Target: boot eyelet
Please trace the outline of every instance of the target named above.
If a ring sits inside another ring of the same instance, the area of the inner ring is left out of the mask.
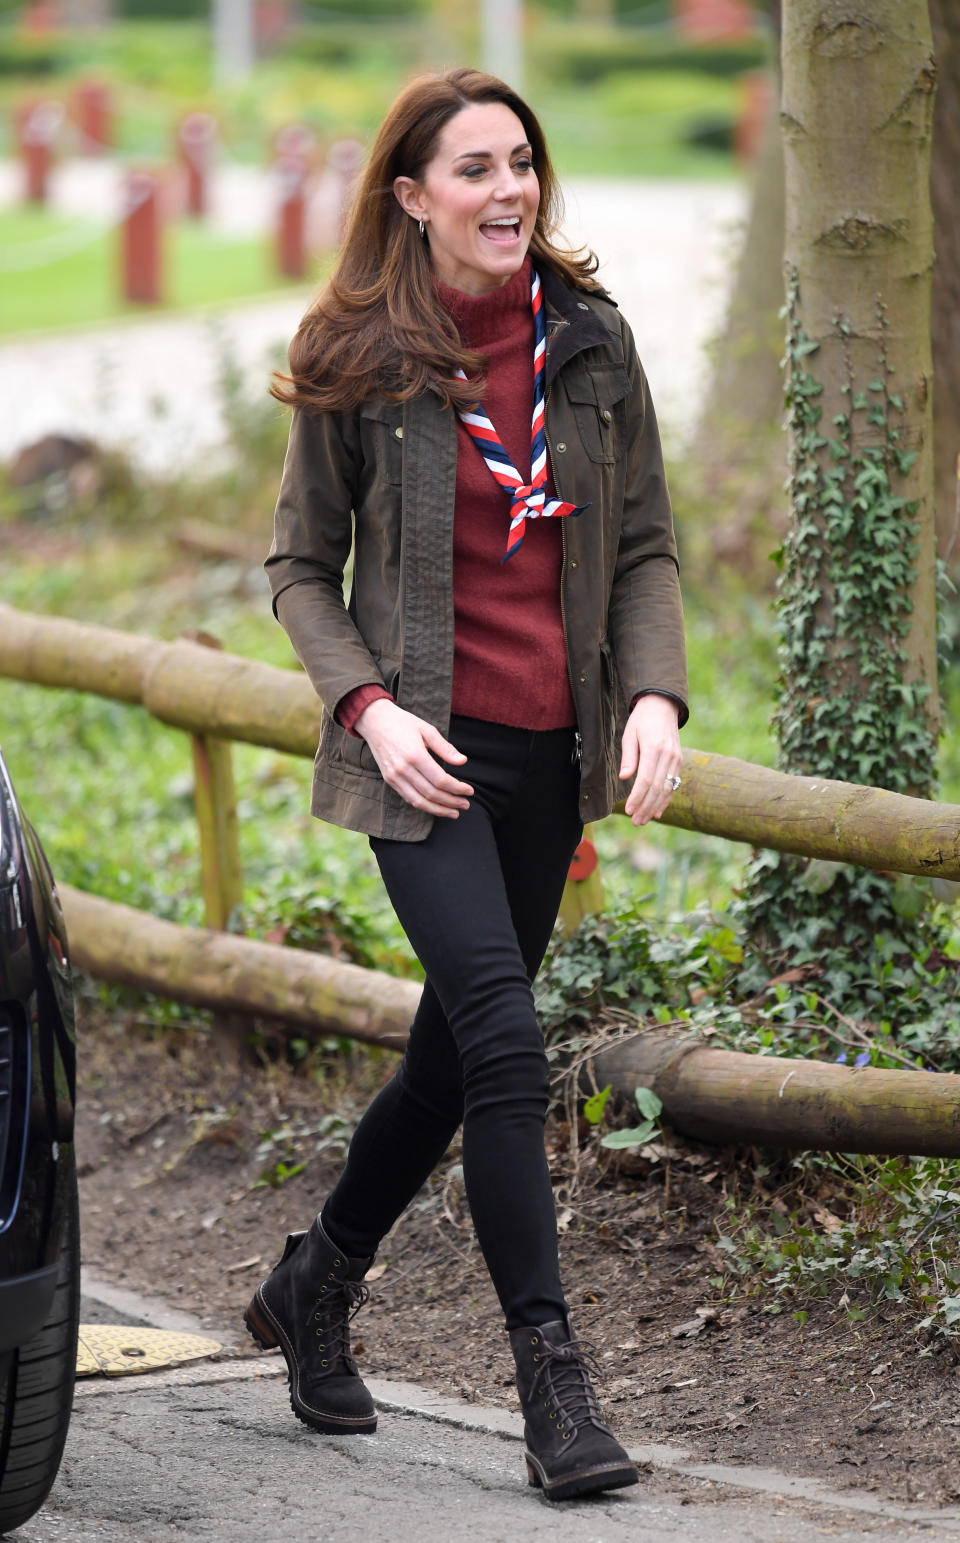
[[[530,1344],[535,1347],[539,1342],[538,1337],[533,1335],[530,1340]]]
[[[532,1358],[534,1362],[538,1362],[541,1358],[538,1354],[534,1354],[533,1358]]]
[[[332,1272],[328,1273],[328,1279],[329,1281],[333,1281],[335,1277],[334,1276]]]
[[[326,1368],[329,1364],[326,1359],[322,1359],[320,1363],[322,1367]]]
[[[562,1432],[562,1438],[565,1442],[565,1440],[569,1439],[571,1433],[568,1431]]]

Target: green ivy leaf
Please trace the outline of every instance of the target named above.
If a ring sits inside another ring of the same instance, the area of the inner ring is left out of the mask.
[[[662,1112],[663,1107],[662,1102],[653,1090],[639,1085],[635,1091],[635,1099],[641,1114],[647,1122],[656,1120]]]
[[[640,1126],[611,1132],[602,1138],[601,1145],[607,1148],[617,1150],[641,1145],[649,1141],[656,1132],[657,1128],[653,1120],[647,1120]]]
[[[589,1097],[584,1104],[582,1113],[590,1125],[597,1125],[601,1122],[605,1108],[612,1090],[612,1085],[608,1084],[605,1088]]]

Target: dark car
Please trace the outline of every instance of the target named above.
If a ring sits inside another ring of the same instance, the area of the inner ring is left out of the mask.
[[[0,1535],[26,1521],[43,1503],[56,1477],[70,1419],[77,1348],[80,1255],[74,1129],[75,1081],[75,1027],[66,931],[50,868],[34,831],[19,807],[5,763],[0,753]]]

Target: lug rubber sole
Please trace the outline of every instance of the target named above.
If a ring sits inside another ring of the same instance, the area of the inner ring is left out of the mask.
[[[601,1467],[584,1470],[551,1482],[533,1454],[526,1450],[525,1455],[529,1486],[541,1489],[549,1501],[561,1501],[585,1494],[634,1485],[639,1482],[639,1472],[633,1464]]]
[[[261,1300],[259,1287],[243,1315],[245,1326],[257,1345],[264,1351],[280,1347],[287,1367],[291,1409],[295,1416],[309,1428],[318,1433],[335,1435],[354,1434],[375,1434],[377,1426],[377,1414],[355,1419],[335,1417],[327,1418],[298,1404],[294,1393],[296,1364],[282,1332],[270,1317]]]

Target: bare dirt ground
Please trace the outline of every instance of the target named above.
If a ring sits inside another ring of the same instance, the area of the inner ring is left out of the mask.
[[[616,1430],[627,1442],[665,1441],[718,1460],[774,1466],[901,1500],[941,1504],[960,1500],[956,1452],[960,1413],[960,1373],[951,1352],[923,1356],[908,1315],[890,1304],[852,1325],[835,1292],[813,1305],[802,1327],[762,1289],[723,1295],[709,1280],[718,1273],[715,1220],[749,1155],[676,1145],[668,1164],[619,1159],[619,1172],[584,1161],[574,1198],[568,1198],[567,1133],[556,1121],[547,1137],[557,1186],[564,1277],[576,1328],[596,1346],[605,1370],[604,1399]],[[230,1067],[208,1036],[174,1031],[149,1038],[82,1004],[78,1146],[84,1261],[98,1277],[163,1297],[200,1317],[232,1353],[256,1354],[239,1321],[253,1288],[277,1259],[286,1231],[310,1224],[338,1168],[337,1136],[393,1067],[392,1056],[371,1062],[365,1054],[319,1078],[272,1063],[260,1068]],[[468,1401],[518,1407],[496,1299],[474,1242],[454,1150],[384,1244],[371,1275],[372,1300],[354,1325],[358,1359],[370,1376],[404,1378]]]

